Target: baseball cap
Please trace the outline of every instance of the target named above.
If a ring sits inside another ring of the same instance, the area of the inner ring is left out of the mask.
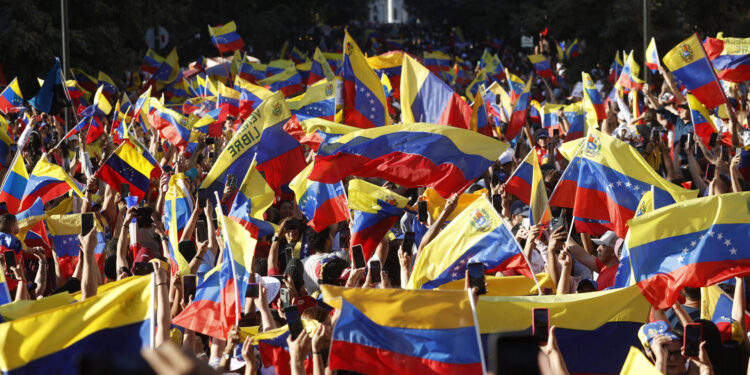
[[[613,231],[608,231],[598,239],[593,239],[592,242],[593,242],[597,245],[602,245],[614,248],[618,239],[617,234]]]
[[[650,345],[655,337],[659,335],[663,335],[672,340],[679,340],[679,337],[672,332],[669,324],[665,321],[659,320],[660,321],[650,322],[645,324],[639,329],[638,333],[638,337],[643,347],[650,349]]]
[[[520,215],[526,217],[528,217],[529,206],[523,203],[522,201],[518,200],[513,203],[510,208],[512,215]]]
[[[501,164],[504,164],[509,163],[513,161],[513,157],[515,152],[513,148],[508,148],[502,153],[498,159]]]
[[[579,293],[583,287],[587,285],[590,285],[595,291],[598,290],[597,282],[592,279],[588,278],[583,278],[585,279],[580,280],[576,289]]]

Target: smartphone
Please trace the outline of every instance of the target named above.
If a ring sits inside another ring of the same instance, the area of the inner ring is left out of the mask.
[[[689,148],[693,146],[694,144],[693,134],[692,133],[688,133],[687,136],[686,144],[686,148]]]
[[[418,208],[418,220],[421,222],[427,222],[428,218],[427,206],[427,202],[425,201],[419,201],[417,202]]]
[[[12,271],[9,269],[12,267],[16,267],[16,263],[15,252],[11,250],[9,251],[5,251],[4,254],[5,259],[6,271],[7,273],[12,274]]]
[[[284,307],[284,312],[288,327],[291,338],[295,340],[302,331],[303,327],[299,310],[296,306]]]
[[[185,241],[180,241],[178,244],[178,250],[189,263],[193,259],[197,251],[196,246],[190,239]]]
[[[699,351],[700,344],[702,340],[702,325],[699,323],[689,323],[684,326],[683,346],[684,352],[685,357],[694,357],[699,355]]]
[[[537,339],[540,344],[544,344],[548,341],[549,331],[549,312],[547,308],[533,308],[532,311],[532,330],[533,334]]]
[[[354,268],[357,269],[366,267],[366,259],[365,261],[362,245],[357,244],[359,245],[354,245],[352,248],[352,256],[354,264]]]
[[[722,146],[722,160],[726,162],[729,162],[730,157],[729,152],[729,148],[726,146]]]
[[[232,189],[236,189],[237,187],[236,175],[234,174],[229,174],[227,178],[227,185]]]
[[[527,229],[530,229],[531,225],[530,219],[528,218],[524,218],[522,221],[522,226]]]
[[[554,129],[553,130],[553,137],[559,137],[559,134],[560,132],[558,128]]]
[[[138,276],[147,275],[153,272],[154,271],[154,267],[153,263],[149,262],[135,262],[133,268],[133,274]]]
[[[287,262],[287,263],[293,259],[294,259],[293,249],[292,245],[286,245],[284,249],[285,254]]]
[[[478,287],[478,294],[486,294],[487,292],[485,285],[484,264],[480,262],[472,262],[468,264],[469,282],[470,287]]]
[[[206,145],[210,145],[215,143],[215,139],[213,137],[209,137],[205,139],[205,143]]]
[[[491,184],[494,185],[498,185],[500,182],[500,176],[501,170],[498,168],[494,168],[492,171]]]
[[[250,298],[258,298],[259,294],[259,284],[257,283],[248,283],[247,285],[247,289],[245,295],[245,297]]]
[[[735,155],[742,155],[743,148],[741,147],[737,147],[735,150]]]
[[[706,173],[705,179],[709,181],[712,181],[715,175],[715,165],[711,164],[709,164],[707,168]]]
[[[492,203],[496,210],[501,210],[502,208],[502,195],[500,194],[493,194],[492,199]]]
[[[651,142],[656,143],[659,138],[660,133],[658,129],[653,129],[651,133]]]
[[[370,277],[371,283],[376,284],[381,282],[382,281],[381,274],[381,262],[378,260],[371,260],[369,263],[369,267]]]
[[[94,226],[94,214],[89,212],[90,213],[85,213],[81,214],[81,235],[84,236],[86,235],[93,230]]]
[[[550,232],[553,232],[560,228],[565,226],[565,219],[562,217],[553,217],[550,221]]]
[[[718,133],[712,133],[709,140],[708,145],[712,150],[716,145],[717,140],[718,136]]]
[[[196,275],[182,275],[183,293],[183,300],[186,304],[190,301],[190,297],[195,297],[196,290],[197,284]]]
[[[203,208],[206,207],[208,195],[207,189],[199,189],[198,192],[198,203],[199,207]]]
[[[679,141],[681,149],[685,149],[686,147],[687,140],[688,138],[687,134],[683,134],[680,138],[680,141]]]
[[[204,220],[198,220],[196,224],[197,238],[198,242],[204,242],[208,240],[208,233],[207,222]]]
[[[121,197],[126,197],[130,195],[130,184],[128,183],[121,183],[121,190],[120,188]]]
[[[412,254],[414,244],[415,240],[415,233],[413,232],[406,232],[405,231],[404,236],[402,243],[402,248],[404,252],[408,254]]]
[[[279,297],[283,308],[289,307],[291,304],[291,300],[290,296],[289,289],[285,287],[282,287],[279,292]],[[296,306],[292,306],[295,307],[296,309]]]

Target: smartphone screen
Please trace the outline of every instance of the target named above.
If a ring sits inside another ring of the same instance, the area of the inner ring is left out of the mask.
[[[527,229],[530,229],[531,225],[530,219],[528,218],[524,218],[522,221],[522,226]]]
[[[492,203],[495,208],[495,209],[500,210],[502,209],[502,195],[500,194],[493,194],[492,199]]]
[[[725,160],[723,161],[728,162],[730,158],[729,152],[729,148],[726,146],[722,146],[722,160]]]
[[[687,140],[687,134],[683,134],[680,138],[680,146],[683,150],[686,146]]]
[[[540,344],[548,342],[549,328],[549,312],[547,308],[533,308],[532,311],[533,324],[532,326],[533,334],[537,339]]]
[[[85,213],[81,214],[81,235],[85,236],[86,235],[93,230],[94,226],[94,214],[89,212],[90,213]]]
[[[692,133],[688,133],[687,136],[686,147],[689,148],[693,146],[694,142],[693,138],[693,134]]]
[[[415,233],[413,232],[405,232],[402,244],[402,248],[404,252],[408,254],[412,254],[415,240]]]
[[[121,197],[126,197],[130,195],[130,184],[128,183],[122,183],[121,185],[120,194],[121,192]]]
[[[354,245],[352,248],[352,256],[354,264],[354,268],[362,268],[366,267],[366,262],[364,256],[363,250],[361,245]]]
[[[259,284],[257,283],[248,283],[247,285],[247,289],[245,295],[245,297],[250,298],[257,298],[259,295]]]
[[[300,315],[299,310],[296,306],[284,307],[284,312],[287,323],[292,340],[295,340],[302,331],[303,327]]]
[[[279,292],[279,297],[283,308],[290,307],[291,303],[290,292],[289,294],[289,289],[285,287],[282,287]],[[291,306],[295,308],[297,307],[295,306]],[[283,286],[283,282],[282,280],[282,284]]]
[[[477,262],[473,262],[468,264],[469,279],[469,283],[470,287],[478,287],[478,294],[486,294],[487,292],[485,285],[484,268],[484,264]]]
[[[691,323],[684,326],[684,352],[686,357],[699,356],[699,351],[700,343],[702,339],[702,325],[699,323]]]
[[[211,137],[209,137],[205,139],[205,141],[206,145],[210,145],[215,143],[215,139]]]
[[[293,251],[293,247],[290,245],[286,245],[284,249],[284,251],[287,263],[294,258]]]
[[[500,183],[500,176],[501,170],[498,168],[494,168],[492,172],[491,184],[494,185],[496,185]]]
[[[707,168],[706,173],[705,179],[709,181],[712,181],[714,177],[715,173],[715,165],[711,164],[709,164]]]
[[[743,148],[741,147],[737,147],[735,150],[735,155],[742,155]]]
[[[196,275],[182,275],[183,293],[183,300],[186,304],[190,301],[190,297],[195,297],[197,283],[196,279]]]
[[[208,195],[207,189],[199,189],[198,192],[198,203],[200,208],[206,207],[206,206]]]
[[[369,267],[370,277],[371,283],[376,284],[381,282],[382,281],[381,276],[381,262],[378,260],[371,260],[369,263]]]
[[[553,129],[553,137],[559,137],[559,133],[560,133],[559,129]]]
[[[189,240],[179,242],[178,247],[179,251],[188,262],[190,262],[196,254],[196,247],[194,243]]]
[[[563,219],[559,217],[553,217],[550,222],[550,231],[553,232],[560,228],[564,226],[564,219]]]
[[[232,174],[229,174],[227,178],[227,185],[232,189],[236,189],[237,187],[236,175]]]
[[[719,133],[712,133],[709,140],[708,145],[710,148],[714,148],[716,145],[718,134]]]
[[[197,238],[198,242],[204,242],[208,240],[208,233],[207,222],[204,220],[198,220],[196,224]]]
[[[10,250],[12,251],[5,251],[4,253],[6,269],[6,272],[10,274],[12,273],[10,269],[11,267],[15,267],[16,265],[16,260],[14,251]]]
[[[133,274],[138,276],[147,275],[153,272],[154,271],[153,264],[154,263],[148,262],[135,262],[133,268]]]
[[[427,222],[428,217],[427,206],[427,202],[425,201],[419,201],[417,202],[418,208],[418,220],[421,222]]]

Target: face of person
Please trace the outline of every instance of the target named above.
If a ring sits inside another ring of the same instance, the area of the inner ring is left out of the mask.
[[[597,249],[597,258],[598,258],[600,262],[604,263],[608,260],[613,256],[614,256],[614,251],[613,247],[603,245],[599,245]]]
[[[667,375],[680,375],[684,374],[685,370],[685,366],[686,360],[683,356],[681,352],[681,342],[678,340],[674,340],[670,342],[667,348]]]
[[[546,138],[539,137],[537,140],[537,144],[539,147],[546,148],[548,143],[548,139],[545,137]]]
[[[285,234],[285,238],[287,242],[287,243],[296,242],[299,240],[300,235],[298,230],[287,230]]]
[[[279,208],[279,212],[282,219],[293,215],[293,207],[291,203],[287,202],[284,202],[280,204]]]

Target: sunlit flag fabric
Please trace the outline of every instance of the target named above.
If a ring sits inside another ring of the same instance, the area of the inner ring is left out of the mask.
[[[261,86],[256,85],[240,77],[236,77],[235,80],[234,89],[240,93],[239,106],[239,118],[243,120],[249,116],[262,102],[273,94],[271,91]]]
[[[4,344],[0,350],[0,370],[7,374],[49,373],[51,368],[62,372],[80,367],[82,359],[105,358],[127,362],[137,373],[149,368],[140,355],[141,350],[151,344],[151,299],[152,295],[151,276],[139,276],[117,286],[109,292],[89,298],[84,301],[69,304],[8,322],[0,325],[0,334],[4,340]]]
[[[24,100],[18,83],[15,77],[6,88],[0,94],[0,110],[4,113],[14,113],[19,111],[23,106]]]
[[[349,219],[349,211],[347,205],[347,199],[344,187],[341,181],[329,183],[323,183],[315,181],[309,178],[310,174],[314,167],[314,162],[303,170],[289,183],[289,187],[295,194],[299,208],[309,221],[308,225],[318,233],[330,225]]]
[[[618,79],[623,69],[623,65],[622,61],[620,57],[619,51],[616,51],[615,56],[615,58],[610,68],[610,72],[609,81],[614,84]]]
[[[522,79],[514,74],[509,72],[506,67],[506,75],[508,78],[508,83],[510,91],[509,92],[511,100],[511,103],[516,103],[518,99],[524,91],[526,85]]]
[[[285,125],[285,129],[291,134],[295,131],[300,131],[305,134],[300,134],[298,139],[300,143],[308,145],[313,151],[317,152],[320,143],[328,141],[329,142],[339,138],[345,134],[352,133],[361,129],[354,127],[319,118],[312,118],[302,121],[300,121],[295,124],[291,120]],[[299,125],[298,129],[291,129],[290,126]]]
[[[478,72],[477,72],[474,78],[471,82],[466,88],[465,92],[466,96],[469,100],[474,100],[474,95],[476,94],[480,87],[484,86],[485,88],[488,84],[486,73],[483,68]]]
[[[536,149],[532,149],[526,157],[513,173],[505,185],[505,191],[517,197],[526,204],[530,206],[529,213],[529,218],[533,224],[545,224],[551,220],[551,214],[547,202],[548,201],[544,179],[538,160],[538,156]]]
[[[223,112],[227,113],[223,116],[229,115],[234,116],[238,116],[241,96],[240,92],[226,86],[221,82],[219,82],[218,91],[217,103],[218,107],[222,109],[222,113]]]
[[[46,220],[49,240],[59,260],[60,266],[66,278],[71,276],[79,260],[79,252],[81,248],[81,243],[79,237],[81,230],[81,214],[68,214],[64,215],[49,215]],[[105,248],[106,240],[104,230],[99,220],[95,220],[96,239],[97,243],[94,253],[98,265],[101,271],[105,260]]]
[[[18,156],[20,153],[19,151],[14,158],[8,172],[6,172],[5,180],[0,191],[0,201],[5,202],[8,212],[14,214],[18,213],[22,198],[29,179],[29,175],[26,169],[23,158]]]
[[[425,291],[421,290],[344,288],[321,285],[325,302],[341,312],[333,331],[329,362],[331,369],[344,370],[373,374],[478,374],[485,371],[473,311],[466,291]]]
[[[205,278],[197,285],[194,300],[183,311],[172,319],[172,324],[219,339],[225,339],[224,331],[222,327],[220,299],[221,293],[219,278],[219,266],[205,274]]]
[[[671,71],[675,78],[684,84],[687,89],[702,103],[708,108],[714,108],[726,102],[724,93],[716,75],[713,67],[704,50],[702,44],[695,33],[669,51],[664,57],[664,64]]]
[[[190,125],[185,117],[179,113],[166,107],[157,100],[152,98],[151,103],[152,112],[147,116],[154,129],[158,130],[162,138],[166,139],[172,145],[182,150],[187,146],[190,139]]]
[[[474,98],[474,102],[471,106],[472,111],[471,115],[470,126],[472,130],[484,135],[492,136],[492,127],[489,121],[486,102],[483,95],[484,89],[480,88]]]
[[[123,140],[119,147],[111,154],[97,172],[95,176],[106,183],[116,191],[119,191],[122,183],[126,183],[131,186],[130,193],[140,199],[144,199],[149,191],[150,182],[151,178],[158,178],[162,169],[153,163],[155,160],[151,156],[151,160],[140,153],[132,143],[127,140]]]
[[[238,189],[228,216],[228,218],[241,224],[255,239],[274,233],[274,228],[271,223],[262,220],[264,212],[269,208],[274,201],[275,196],[274,192],[257,169],[255,160],[254,158]]]
[[[412,289],[434,289],[450,281],[464,278],[468,263],[475,262],[483,263],[487,274],[502,271],[511,270],[533,279],[531,271],[519,245],[514,239],[508,227],[486,198],[481,198],[474,201],[442,230],[421,252],[415,263],[408,285]]]
[[[676,301],[683,287],[699,287],[711,285],[730,278],[750,275],[750,250],[744,245],[750,241],[750,193],[730,193],[683,201],[637,217],[630,221],[630,236],[627,244],[636,281],[644,296],[657,308],[667,308]]]
[[[472,108],[449,86],[429,70],[407,55],[403,60],[401,79],[401,99],[402,119],[405,123],[422,122],[454,126],[465,129],[471,129]]]
[[[743,309],[743,317],[741,321],[735,321],[732,315],[733,305],[733,299],[717,285],[710,286],[701,288],[701,319],[711,320],[718,328],[720,333],[722,342],[732,340],[739,344],[743,342],[745,338],[743,337],[750,322],[750,313]]]
[[[105,86],[101,84],[94,95],[93,104],[85,109],[80,115],[84,117],[100,116],[104,116],[108,115],[112,111],[112,107],[106,96],[105,96],[103,91]]]
[[[704,42],[704,48],[712,63],[716,71],[718,78],[725,81],[736,82],[741,82],[750,80],[750,51],[747,46],[750,46],[750,38],[737,38],[723,37],[723,35],[717,35],[717,38],[706,38]]]
[[[344,58],[341,70],[343,81],[343,123],[361,128],[380,127],[391,123],[386,104],[385,93],[379,78],[368,64],[367,61],[352,37],[345,30],[344,47]]]
[[[50,163],[44,154],[39,160],[30,175],[20,203],[19,209],[24,210],[31,206],[38,196],[46,203],[53,199],[72,191],[80,197],[84,196],[80,187],[60,166]]]
[[[544,78],[553,78],[553,73],[549,61],[544,55],[536,54],[528,55],[528,58],[534,67],[535,70],[538,75]]]
[[[386,188],[375,185],[360,179],[352,179],[348,185],[348,205],[352,212],[351,241],[352,246],[361,244],[366,260],[370,258],[385,235],[401,216],[408,202],[408,198],[402,196]]]
[[[179,57],[177,53],[176,45],[166,57],[157,71],[153,76],[151,80],[154,81],[158,84],[158,88],[162,87],[176,80],[180,74]]]
[[[695,134],[699,136],[704,145],[708,145],[710,140],[711,135],[718,132],[718,130],[711,117],[708,111],[705,107],[695,96],[688,92],[687,97],[688,104],[690,109],[691,119],[693,123]]]
[[[330,81],[334,81],[334,74],[328,62],[323,54],[320,49],[316,47],[313,57],[312,61],[312,65],[308,76],[307,85],[311,85],[316,82],[323,79]]]
[[[532,308],[548,308],[550,325],[555,325],[555,335],[566,366],[571,374],[618,374],[631,346],[639,346],[638,331],[648,318],[650,306],[636,286],[628,288],[579,294],[539,296],[509,297],[480,297],[477,306],[477,315],[482,336],[494,333],[525,332],[531,334],[532,318]],[[586,350],[580,351],[583,346]]]
[[[505,69],[497,55],[490,54],[489,50],[486,47],[480,61],[480,68],[484,69],[487,75],[490,80],[498,82],[506,78]]]
[[[231,21],[223,25],[214,26],[214,27],[209,26],[208,29],[211,39],[212,44],[217,48],[220,54],[236,50],[243,48],[245,44],[241,37],[237,32],[237,28],[234,21]]]
[[[662,374],[654,365],[643,353],[642,351],[633,346],[631,346],[620,373],[622,375],[660,375]]]
[[[384,53],[380,55],[369,57],[366,59],[368,64],[379,78],[384,74],[386,75],[393,89],[393,94],[396,99],[400,98],[400,86],[402,71],[402,66],[405,54],[402,51],[397,50]]]
[[[263,86],[273,92],[282,92],[285,97],[291,97],[300,93],[303,92],[302,78],[297,71],[295,67],[290,67],[281,72],[258,81],[258,84]]]
[[[509,140],[515,139],[520,133],[526,122],[527,114],[529,110],[529,105],[531,97],[530,88],[531,88],[532,78],[530,78],[526,84],[522,92],[515,102],[515,103],[505,134],[505,138]]]
[[[164,222],[168,237],[171,270],[173,275],[178,271],[184,274],[189,273],[189,263],[178,250],[178,242],[183,230],[186,226],[193,210],[193,201],[188,187],[190,183],[189,178],[182,173],[178,173],[171,176],[168,183],[168,189],[165,196],[164,211]]]
[[[653,72],[651,73],[655,73],[659,70],[660,64],[659,57],[655,41],[656,40],[652,37],[646,50],[646,60],[645,65]]]
[[[221,318],[224,334],[225,338],[231,328],[241,318],[240,313],[244,311],[245,296],[249,279],[249,274],[252,270],[256,241],[240,224],[228,219],[221,214],[221,209],[217,207],[216,215],[220,215],[222,235],[224,242],[224,248],[219,277],[219,283],[221,290],[221,307],[222,313]]]
[[[252,337],[252,344],[257,346],[262,363],[268,366],[272,366],[276,374],[281,375],[292,375],[290,364],[291,358],[287,341],[289,335],[288,324],[280,327],[262,332],[257,334]],[[316,320],[302,318],[302,325],[309,335],[314,335],[320,323]],[[312,365],[313,359],[308,357],[304,361],[305,373],[309,374],[313,372]]]
[[[433,124],[414,123],[397,125],[374,129],[367,129],[347,134],[330,142],[326,141],[320,144],[310,179],[326,183],[335,183],[350,175],[362,177],[380,177],[406,187],[433,186],[444,198],[467,187],[488,168],[509,145],[469,130]]]
[[[640,90],[645,82],[639,78],[640,68],[636,62],[633,56],[632,50],[628,55],[625,61],[623,69],[620,75],[616,84],[617,86],[626,88],[630,90]]]
[[[244,176],[255,154],[258,165],[258,170],[262,172],[269,185],[276,191],[295,177],[306,165],[303,151],[299,142],[286,132],[283,127],[290,117],[290,113],[282,94],[277,92],[263,102],[242,124],[224,148],[206,177],[201,184],[201,188],[207,188],[210,195],[214,192],[222,192],[228,175]]]
[[[628,144],[595,129],[589,129],[589,135],[580,141],[584,143],[573,155],[565,153],[562,154],[571,161],[550,198],[550,205],[561,207],[573,207],[573,215],[576,219],[576,227],[578,231],[598,236],[609,230],[615,231],[620,238],[624,238],[627,231],[627,221],[632,218],[642,197],[653,185],[654,189],[672,196],[676,202],[696,197],[698,190],[691,191],[681,188],[665,180],[650,167],[636,149]]]
[[[426,68],[440,77],[442,76],[443,72],[448,71],[451,66],[451,60],[450,56],[440,51],[435,51],[431,52],[425,51],[423,53],[424,64]]]
[[[8,285],[5,278],[5,272],[0,272],[0,305],[4,305],[8,303],[12,302],[12,300],[10,296]]]
[[[589,119],[589,117],[594,120],[594,125],[600,121],[606,119],[606,106],[597,88],[588,73],[582,72],[582,76],[584,99],[583,97],[584,108],[587,112],[587,124],[592,124]],[[588,113],[593,113],[595,116],[589,116]]]
[[[155,51],[149,48],[144,56],[143,61],[140,67],[141,71],[153,74],[156,72],[164,61],[164,58],[156,53]]]
[[[312,118],[322,118],[333,122],[336,108],[335,101],[335,83],[331,81],[327,81],[320,82],[308,87],[307,91],[304,94],[288,99],[287,104],[291,113],[297,117],[298,121],[303,121]]]

